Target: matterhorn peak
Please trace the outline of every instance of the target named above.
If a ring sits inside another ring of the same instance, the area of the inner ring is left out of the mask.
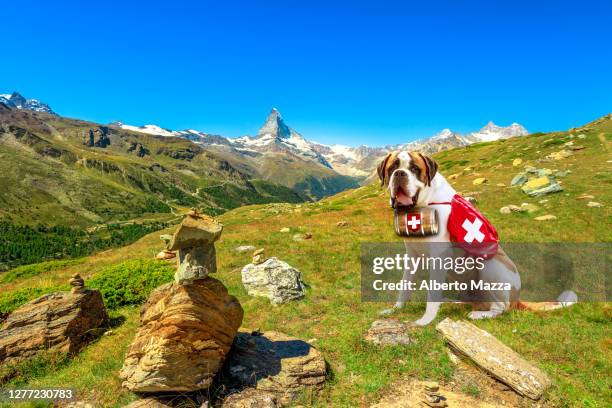
[[[264,124],[260,129],[257,136],[260,137],[268,136],[269,137],[284,139],[290,137],[291,133],[291,129],[286,125],[280,113],[277,108],[272,108],[272,109],[266,120]]]
[[[490,120],[482,129],[481,131],[484,130],[491,129],[495,129],[499,127],[494,123],[494,122]]]

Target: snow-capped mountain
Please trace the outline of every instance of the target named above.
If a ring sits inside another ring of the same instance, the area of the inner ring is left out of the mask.
[[[255,157],[274,152],[286,152],[305,160],[314,162],[334,170],[338,173],[347,176],[365,178],[370,175],[382,157],[390,151],[399,150],[414,150],[430,154],[479,142],[485,142],[529,134],[524,127],[516,123],[503,127],[490,122],[478,131],[462,135],[447,128],[430,137],[402,144],[374,147],[363,146],[354,147],[342,145],[327,145],[307,140],[299,133],[287,125],[277,109],[273,108],[256,136],[245,136],[237,138],[228,138],[218,135],[212,135],[194,130],[173,131],[154,125],[146,125],[140,127],[118,124],[124,129],[165,136],[183,137],[214,150],[236,155]]]
[[[12,108],[22,109],[53,114],[55,114],[47,104],[43,103],[38,100],[34,99],[27,99],[17,92],[13,92],[12,94],[0,94],[0,102]]]
[[[485,126],[478,131],[469,134],[467,138],[474,138],[480,141],[492,141],[511,137],[528,135],[528,131],[521,125],[517,123],[513,123],[507,127],[502,127],[498,126],[491,121],[489,121]]]
[[[316,162],[331,169],[332,168],[323,155],[313,148],[313,143],[309,142],[300,134],[285,123],[279,111],[274,107],[255,137],[247,136],[236,138],[225,138],[221,136],[208,134],[191,129],[182,131],[172,131],[155,125],[131,126],[118,122],[114,123],[121,128],[155,135],[181,137],[195,142],[202,145],[214,146],[250,156],[271,152],[288,151],[302,158]]]

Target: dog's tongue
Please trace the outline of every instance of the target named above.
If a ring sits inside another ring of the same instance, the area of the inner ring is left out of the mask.
[[[397,202],[402,205],[405,206],[409,206],[413,204],[413,201],[411,197],[409,197],[401,188],[397,190],[396,198]]]

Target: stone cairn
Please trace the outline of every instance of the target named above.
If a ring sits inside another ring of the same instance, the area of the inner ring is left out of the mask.
[[[257,265],[263,263],[266,259],[264,253],[264,248],[263,248],[256,250],[253,254],[252,264]]]
[[[178,252],[175,281],[161,286],[153,291],[142,309],[140,326],[133,341],[129,347],[120,376],[123,380],[123,386],[134,392],[148,394],[193,392],[207,389],[220,369],[243,319],[243,311],[237,299],[228,294],[226,287],[219,281],[207,275],[217,270],[214,242],[219,240],[223,226],[212,218],[191,210],[167,241],[166,250]]]
[[[159,260],[167,260],[175,258],[176,256],[175,252],[167,250],[168,249],[164,249],[158,253],[155,258]],[[166,234],[162,234],[164,235],[160,235],[160,239],[164,242],[166,248],[172,239],[172,235]]]
[[[217,271],[216,258],[216,252],[214,243],[220,238],[223,226],[212,218],[205,215],[198,214],[197,210],[192,209],[180,225],[170,240],[166,244],[166,251],[178,251],[178,265],[175,277],[175,281],[180,284],[188,284],[198,279],[204,279],[209,273],[213,273]]]
[[[85,292],[85,283],[83,278],[78,273],[74,273],[69,281],[70,286],[72,286],[71,293],[74,294],[81,294]]]
[[[422,399],[421,399],[424,404],[430,407],[447,407],[448,405],[446,398],[439,393],[439,384],[436,382],[428,382],[423,385]]]

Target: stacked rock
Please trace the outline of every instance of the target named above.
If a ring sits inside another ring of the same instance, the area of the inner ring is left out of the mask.
[[[69,281],[70,286],[72,286],[71,293],[76,294],[81,294],[85,292],[85,285],[84,280],[78,273],[74,273]]]
[[[219,238],[224,227],[212,218],[192,210],[181,223],[172,236],[162,236],[168,251],[178,251],[175,281],[161,286],[152,292],[142,310],[140,326],[132,343],[129,347],[120,375],[126,388],[136,393],[176,393],[191,392],[206,389],[211,385],[214,377],[221,367],[243,318],[243,311],[237,299],[230,295],[223,284],[207,275],[217,270],[215,244]]]
[[[439,393],[439,384],[436,382],[428,382],[424,384],[424,388],[422,398],[423,403],[430,407],[447,407],[448,405],[446,398]]]
[[[266,260],[264,254],[264,248],[260,248],[253,253],[253,258],[252,263],[255,265],[257,265],[262,263]]]
[[[183,221],[179,226],[173,236],[167,242],[166,251],[178,251],[178,267],[175,276],[175,281],[180,284],[189,284],[196,280],[206,278],[209,273],[213,273],[217,271],[216,258],[216,253],[214,242],[218,240],[223,229],[222,225],[209,216],[198,214],[197,210],[191,210]]]

